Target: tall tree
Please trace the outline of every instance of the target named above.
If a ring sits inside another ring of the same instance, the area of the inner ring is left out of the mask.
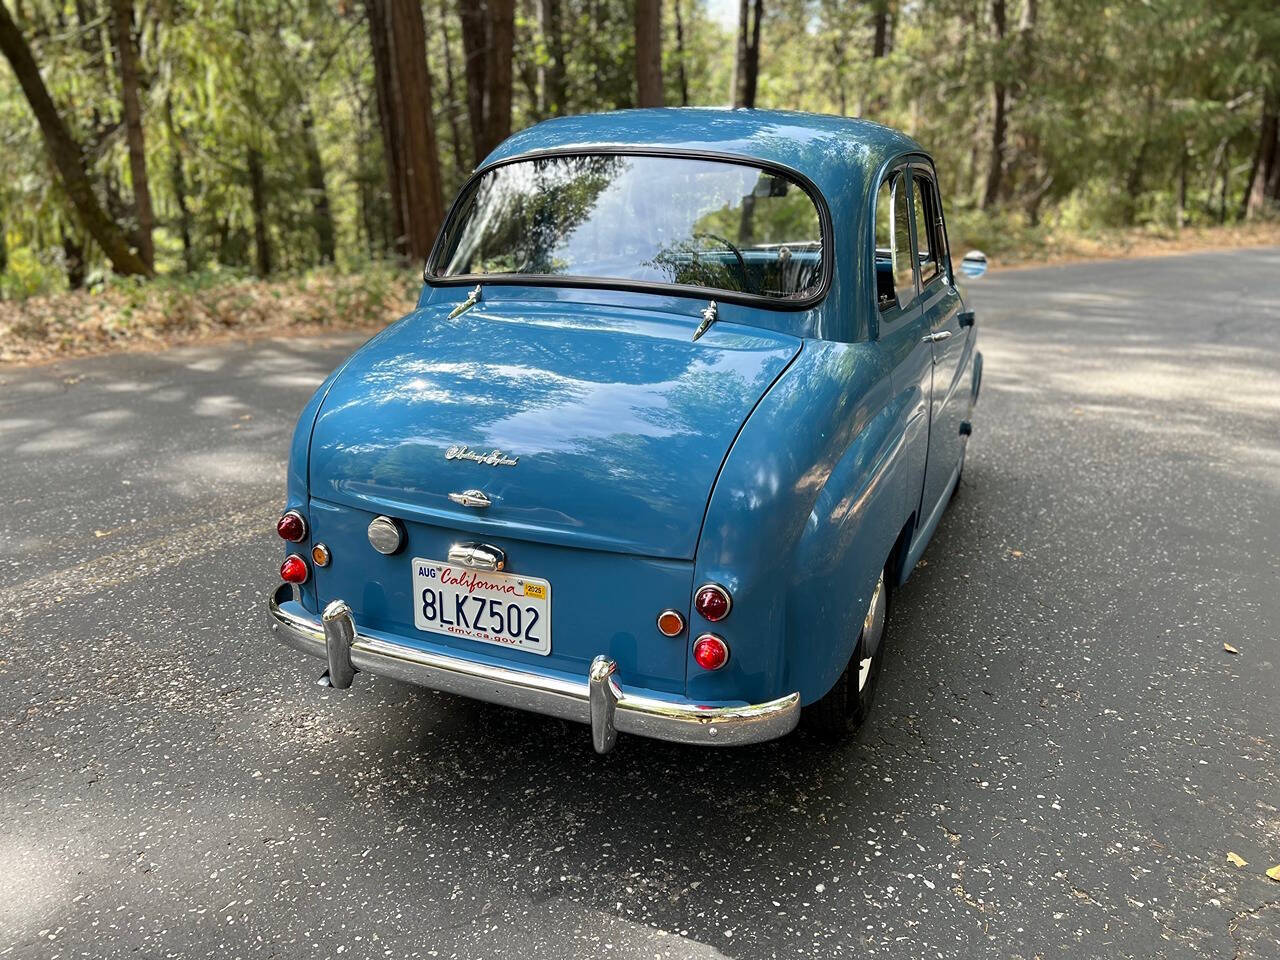
[[[548,60],[542,67],[542,80],[544,103],[547,114],[553,116],[565,113],[567,88],[566,77],[564,23],[562,0],[539,0],[539,22]]]
[[[168,91],[165,98],[165,119],[170,157],[170,186],[179,214],[179,231],[183,249],[183,258],[185,270],[191,273],[195,268],[195,256],[192,233],[192,218],[187,199],[187,186],[185,168],[177,126],[174,119],[172,91]]]
[[[664,105],[662,63],[661,0],[635,0],[634,18],[635,22],[635,55],[636,101],[638,107],[659,107]]]
[[[453,63],[452,46],[448,22],[450,17],[446,10],[441,10],[440,25],[446,85],[445,90],[446,103],[445,112],[448,121],[455,177],[465,176],[468,168],[464,156],[464,140],[459,119],[459,104]]]
[[[740,0],[737,44],[733,76],[733,103],[735,107],[751,108],[755,106],[759,72],[760,39],[763,10],[763,0]]]
[[[383,144],[383,154],[387,177],[392,248],[402,255],[405,251],[406,229],[402,193],[404,178],[402,163],[400,120],[393,91],[396,82],[390,40],[387,30],[387,0],[365,0],[366,16],[370,36],[376,98]]]
[[[689,88],[685,60],[685,30],[681,7],[681,0],[673,0],[678,80],[681,99],[681,106],[689,106]]]
[[[0,49],[8,60],[40,127],[45,143],[73,207],[84,228],[102,248],[115,270],[123,274],[150,275],[154,270],[130,247],[123,229],[103,211],[93,189],[80,148],[63,122],[45,85],[28,44],[4,4],[0,1]]]
[[[1268,200],[1280,200],[1280,91],[1267,91],[1263,98],[1258,139],[1241,207],[1242,218],[1251,219],[1259,215],[1265,208]]]
[[[514,0],[459,0],[459,15],[461,23],[474,156],[477,164],[511,133],[512,59],[514,43]]]
[[[268,216],[268,202],[262,151],[256,146],[251,146],[247,149],[246,160],[252,208],[257,275],[265,278],[273,271],[274,261],[267,222]]]
[[[133,0],[111,0],[113,30],[121,88],[121,99],[124,117],[136,221],[136,245],[140,256],[149,269],[154,269],[153,225],[154,221],[147,169],[145,141],[139,93],[138,63],[132,35],[133,19]]]
[[[879,59],[885,57],[889,48],[889,32],[890,8],[889,0],[875,0],[872,13],[873,25],[873,40],[872,55],[873,59]]]
[[[1004,169],[1007,128],[1006,103],[1007,89],[1003,75],[1004,55],[1004,42],[1006,35],[1006,13],[1005,0],[992,0],[992,24],[997,43],[995,73],[992,88],[992,104],[993,116],[987,177],[981,205],[984,210],[991,207],[998,201]]]
[[[426,39],[421,4],[416,0],[366,0],[375,64],[375,81],[379,86],[379,103],[395,219],[398,229],[397,248],[402,254],[418,261],[426,258],[444,215],[438,149],[433,122],[431,80],[425,59]]]
[[[315,121],[310,104],[304,101],[301,118],[307,182],[312,204],[312,217],[316,233],[321,263],[333,263],[336,258],[335,228],[325,179],[323,166],[315,133]]]

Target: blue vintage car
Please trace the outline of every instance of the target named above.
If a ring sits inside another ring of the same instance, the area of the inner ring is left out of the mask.
[[[281,583],[270,600],[271,629],[287,645],[328,662],[322,682],[343,689],[362,671],[589,724],[597,751],[610,750],[619,731],[708,746],[758,742],[791,732],[805,707],[819,729],[849,733],[866,717],[879,671],[887,602],[918,561],[960,478],[981,372],[973,318],[957,288],[933,162],[913,139],[867,121],[785,112],[680,108],[553,119],[510,137],[463,186],[431,253],[416,310],[372,338],[326,379],[301,414],[292,444],[281,536],[288,542]]]

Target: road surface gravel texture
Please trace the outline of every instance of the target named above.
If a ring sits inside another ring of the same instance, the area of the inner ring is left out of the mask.
[[[804,732],[758,747],[713,752],[623,736],[614,754],[595,756],[585,727],[361,676],[346,694],[317,687],[319,665],[268,639],[265,605],[283,551],[271,528],[281,506],[287,439],[303,401],[359,339],[278,340],[92,358],[0,373],[0,957],[286,957],[941,958],[1280,957],[1280,884],[1264,876],[1280,852],[1280,248],[998,272],[971,286],[987,368],[963,486],[889,620],[890,653],[871,725],[859,739],[832,747]]]

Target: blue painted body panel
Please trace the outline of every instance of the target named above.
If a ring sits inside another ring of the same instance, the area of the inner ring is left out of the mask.
[[[759,703],[798,690],[807,704],[822,696],[846,667],[879,572],[896,556],[898,581],[905,580],[941,516],[964,457],[959,422],[970,420],[981,368],[973,328],[957,325],[963,301],[947,276],[904,313],[877,310],[873,248],[875,187],[890,163],[930,163],[918,144],[896,132],[861,121],[768,111],[654,110],[556,119],[514,135],[485,164],[542,151],[634,147],[739,156],[794,169],[817,185],[832,215],[832,284],[818,305],[797,311],[721,302],[718,321],[696,343],[691,338],[707,300],[670,292],[511,284],[485,286],[480,304],[449,320],[469,289],[448,282],[425,285],[415,310],[369,342],[323,384],[301,415],[291,450],[287,506],[304,509],[312,529],[303,547],[323,538],[335,556],[303,589],[300,602],[313,613],[335,597],[348,601],[359,624],[407,644],[579,679],[597,653],[617,659],[621,683],[702,703]],[[507,551],[509,570],[552,582],[552,654],[545,657],[417,631],[413,625],[411,558],[441,559],[457,539],[481,539]],[[713,580],[732,592],[733,612],[720,624],[705,623],[691,607],[694,588]],[[409,546],[390,558],[372,551],[364,531],[379,513],[404,522]],[[707,630],[725,637],[733,653],[723,670],[706,672],[692,661],[692,639]],[[444,458],[456,443],[519,458],[517,465],[496,467]],[[690,628],[676,639],[658,633],[655,616],[668,607],[684,613]],[[450,502],[448,493],[474,488],[489,494],[494,506],[479,512]],[[944,348],[923,338],[944,328],[953,334]]]
[[[707,498],[728,446],[755,403],[801,347],[799,339],[732,323],[727,315],[696,342],[691,341],[692,318],[614,304],[609,309],[523,301],[517,288],[503,287],[483,303],[450,321],[447,304],[431,304],[405,317],[351,361],[334,384],[316,422],[311,444],[311,495],[335,503],[430,523],[453,523],[474,532],[657,557],[692,559]],[[448,448],[461,443],[484,453],[498,449],[519,462],[507,468],[445,458]],[[480,488],[494,504],[480,513],[450,502],[448,493]]]

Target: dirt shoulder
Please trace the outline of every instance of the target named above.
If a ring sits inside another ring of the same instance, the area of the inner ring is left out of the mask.
[[[1224,227],[1190,228],[1163,231],[1139,230],[1098,232],[1094,234],[1046,234],[1041,247],[1022,253],[1009,253],[991,257],[992,269],[1024,269],[1068,263],[1123,259],[1137,259],[1182,254],[1280,245],[1280,221]],[[964,251],[953,249],[953,256]]]
[[[188,344],[275,336],[379,329],[412,309],[418,286],[411,272],[378,268],[359,274],[324,273],[272,281],[166,278],[144,283],[122,282],[100,290],[71,292],[0,303],[0,366],[33,365],[71,357],[127,351],[155,351]]]
[[[238,340],[347,331],[375,331],[411,310],[418,287],[413,271],[379,266],[357,274],[322,273],[273,281],[209,278],[165,278],[145,283],[116,282],[104,290],[63,293],[17,301],[0,301],[0,368],[46,363],[64,358],[125,351],[141,352],[234,338]],[[1091,235],[1045,235],[1035,249],[1023,255],[1007,253],[990,258],[993,271],[1078,262],[1153,257],[1186,253],[1280,245],[1280,222],[1217,228],[1195,228],[1159,233],[1146,230],[1104,232]]]

